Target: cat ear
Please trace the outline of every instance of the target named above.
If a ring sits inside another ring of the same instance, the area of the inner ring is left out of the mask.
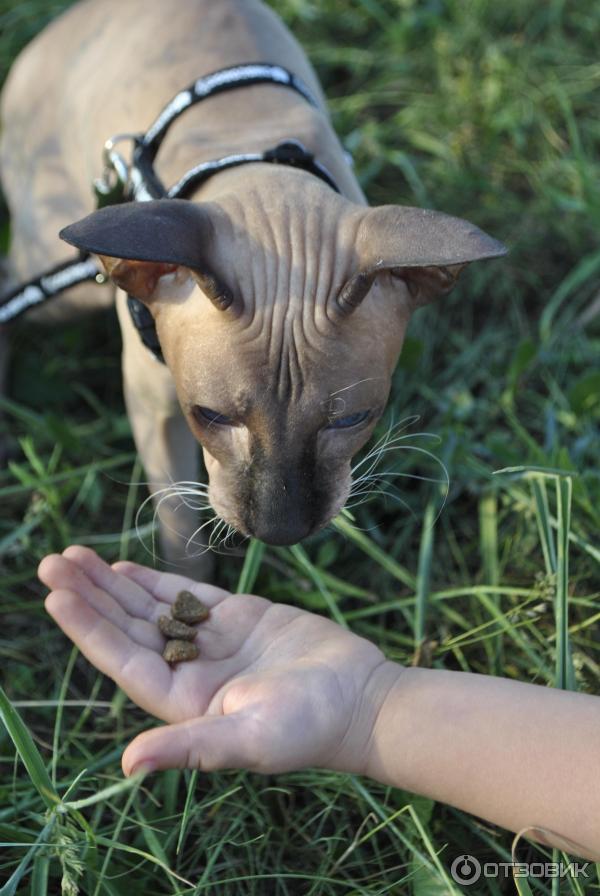
[[[415,308],[449,292],[454,286],[461,271],[471,262],[504,256],[508,251],[504,245],[468,221],[430,210],[399,206],[381,206],[367,210],[359,228],[356,249],[361,270],[345,285],[338,298],[338,305],[343,312],[350,313],[361,303],[379,273],[388,272],[406,283]]]
[[[166,274],[173,273],[178,270],[178,266],[174,264],[169,264],[162,262],[151,262],[123,259],[102,255],[97,255],[105,272],[116,285],[130,295],[146,303],[150,303],[155,295],[159,279]]]
[[[232,297],[227,288],[220,284],[211,271],[209,261],[214,244],[214,225],[208,204],[202,205],[183,200],[164,200],[134,202],[102,208],[62,230],[59,235],[62,239],[81,250],[98,256],[106,272],[115,283],[129,294],[147,303],[151,303],[161,277],[176,272],[181,267],[187,268],[216,307],[224,311],[231,303]]]

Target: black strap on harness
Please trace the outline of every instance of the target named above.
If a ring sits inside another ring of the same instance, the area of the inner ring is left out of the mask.
[[[133,190],[135,199],[180,198],[186,199],[213,175],[227,169],[250,163],[263,162],[281,164],[302,169],[318,177],[330,186],[334,191],[339,192],[336,184],[326,168],[322,165],[296,140],[286,140],[272,149],[259,153],[251,153],[235,154],[200,164],[189,170],[176,184],[166,191],[159,182],[153,169],[144,156],[143,147],[135,147],[132,174],[135,179]]]
[[[99,283],[105,282],[106,278],[100,271],[94,259],[84,254],[79,254],[76,260],[65,262],[50,269],[40,276],[20,285],[17,289],[0,298],[0,325],[11,322],[25,313],[28,309],[49,299],[67,289],[84,282],[94,280]]]
[[[154,170],[153,163],[169,128],[185,110],[205,99],[230,90],[261,84],[274,84],[292,89],[317,109],[321,107],[301,79],[281,66],[263,63],[250,63],[219,70],[196,80],[192,85],[177,94],[164,108],[146,133],[135,137],[131,167],[113,150],[113,140],[108,141],[105,147],[106,175],[94,184],[98,205],[166,198],[187,198],[213,175],[221,171],[244,164],[260,162],[286,165],[304,170],[319,178],[335,191],[340,192],[330,174],[298,140],[291,139],[261,153],[242,153],[199,164],[189,171],[170,189],[165,188]],[[0,298],[0,325],[15,320],[31,307],[49,299],[66,289],[87,281],[105,282],[106,278],[90,255],[80,254],[76,259],[56,266]],[[128,308],[143,343],[159,361],[164,361],[157,336],[153,317],[147,307],[138,299],[128,296]]]
[[[154,159],[170,126],[186,109],[217,94],[242,87],[268,83],[290,88],[297,92],[311,105],[318,109],[319,104],[302,80],[282,66],[263,63],[250,63],[218,70],[200,78],[175,96],[162,111],[143,137],[141,142],[150,159]]]

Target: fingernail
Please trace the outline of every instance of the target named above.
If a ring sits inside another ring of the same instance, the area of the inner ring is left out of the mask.
[[[144,776],[157,770],[158,765],[153,759],[142,759],[135,763],[126,774],[128,778],[137,775]]]

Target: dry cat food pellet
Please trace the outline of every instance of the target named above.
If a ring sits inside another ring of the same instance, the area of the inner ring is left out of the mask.
[[[189,661],[197,658],[199,654],[198,648],[192,643],[195,637],[196,631],[192,626],[207,619],[209,615],[209,609],[189,591],[183,590],[178,595],[171,609],[171,618],[165,615],[158,618],[158,627],[161,633],[168,639],[162,655],[165,660],[172,664]]]
[[[196,629],[166,615],[161,615],[158,620],[158,627],[161,633],[168,639],[175,639],[185,641],[194,641],[196,633]]]
[[[209,614],[209,609],[197,598],[190,591],[182,590],[178,595],[171,609],[171,613],[174,619],[187,624],[191,625],[202,622],[208,618]]]
[[[188,641],[174,639],[167,641],[162,655],[165,660],[170,663],[176,663],[190,661],[196,659],[199,654],[198,648],[193,644]]]

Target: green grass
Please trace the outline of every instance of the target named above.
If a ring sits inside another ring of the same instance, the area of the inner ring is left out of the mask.
[[[421,417],[407,432],[432,431],[439,440],[410,437],[404,442],[430,450],[447,467],[451,485],[441,514],[443,485],[398,477],[396,498],[379,496],[353,510],[355,529],[348,518],[302,547],[219,559],[219,582],[234,591],[241,574],[260,593],[324,613],[379,643],[391,658],[597,692],[600,675],[598,624],[600,617],[600,314],[590,315],[600,284],[600,178],[597,37],[600,30],[600,7],[591,3],[382,0],[281,0],[276,6],[310,53],[330,97],[333,116],[371,201],[426,205],[469,218],[511,246],[508,259],[472,268],[450,298],[416,315],[397,372],[387,421]],[[436,894],[453,892],[447,872],[453,857],[468,852],[483,861],[508,861],[512,836],[449,807],[355,777],[311,770],[268,778],[242,773],[204,775],[174,771],[131,785],[121,779],[119,757],[125,745],[149,720],[75,653],[45,615],[34,568],[44,554],[73,542],[92,544],[105,556],[148,560],[131,521],[144,496],[120,394],[118,338],[114,318],[110,316],[48,333],[20,327],[2,426],[13,438],[13,459],[0,476],[0,591],[3,625],[0,643],[5,731],[0,731],[0,881],[11,880],[0,893],[58,893],[63,873],[66,891],[93,894]],[[0,0],[0,73],[5,73],[18,49],[66,2]],[[440,467],[427,455],[399,450],[383,459],[383,469],[440,480]],[[562,893],[599,892],[599,884],[562,881]],[[478,893],[509,893],[511,885],[480,881]],[[531,880],[531,893],[552,893],[551,885]],[[521,846],[519,859],[540,858],[541,852]]]

